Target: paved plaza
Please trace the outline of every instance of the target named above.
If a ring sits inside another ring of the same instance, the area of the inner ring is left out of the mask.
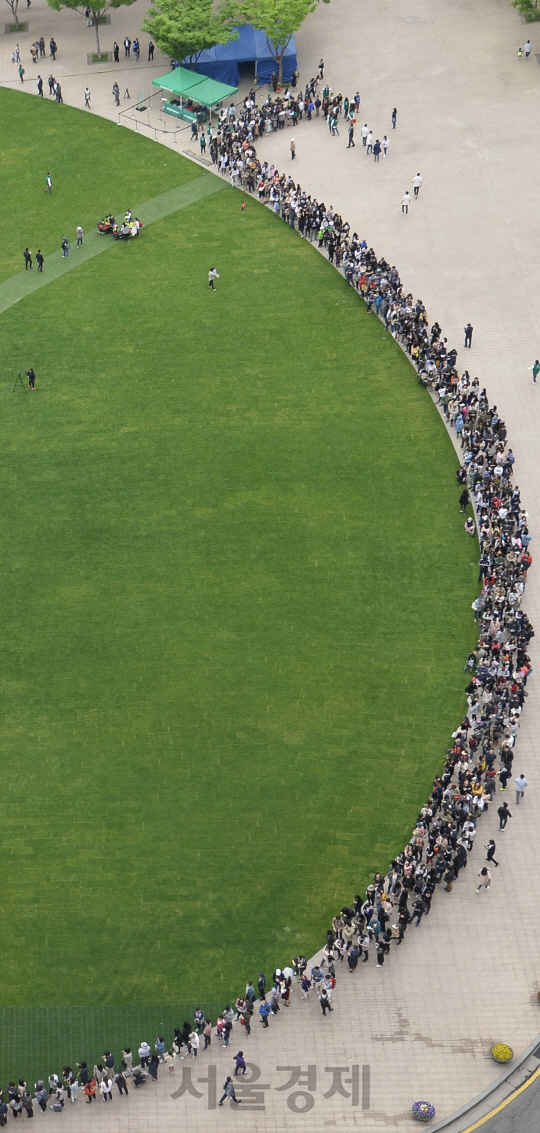
[[[527,369],[540,354],[540,248],[538,211],[540,76],[540,25],[525,26],[507,0],[335,0],[317,10],[297,36],[301,83],[310,78],[322,53],[333,91],[362,96],[354,149],[346,149],[346,136],[331,137],[323,119],[301,123],[294,133],[297,155],[292,174],[311,195],[334,206],[375,250],[399,268],[405,288],[424,301],[431,321],[438,320],[451,345],[459,348],[458,366],[477,376],[506,421],[523,500],[530,513],[534,558],[538,536],[540,392]],[[508,792],[513,819],[499,835],[493,807],[481,822],[476,846],[452,893],[436,892],[431,913],[377,971],[373,957],[354,974],[339,970],[333,1014],[323,1019],[316,1000],[301,1003],[299,990],[266,1032],[257,1022],[249,1039],[234,1032],[228,1052],[214,1039],[211,1053],[177,1064],[174,1080],[161,1072],[157,1085],[149,1082],[134,1096],[86,1107],[82,1099],[57,1119],[71,1129],[133,1130],[190,1128],[190,1133],[206,1133],[220,1123],[242,1131],[361,1129],[412,1129],[411,1103],[425,1097],[436,1106],[438,1120],[452,1113],[499,1076],[488,1050],[494,1041],[508,1042],[518,1055],[540,1031],[540,966],[535,911],[540,901],[540,807],[539,684],[533,676],[517,746],[515,773],[524,772],[530,784],[524,805],[517,808]],[[40,67],[32,65],[28,49],[35,37],[55,35],[60,51],[53,69],[67,102],[82,108],[87,82],[92,92],[92,112],[116,119],[111,89],[115,77],[132,100],[169,66],[157,53],[152,67],[146,61],[147,36],[142,35],[142,61],[92,67],[85,64],[95,34],[77,14],[51,12],[41,0],[32,0],[29,33],[18,37],[31,92]],[[239,1047],[244,1050],[260,1087],[238,1107],[211,1108]],[[147,3],[139,0],[133,7],[112,12],[112,24],[103,29],[103,47],[137,33]],[[290,170],[290,129],[262,140],[258,152],[281,170]],[[476,896],[476,873],[483,863],[482,845],[494,835],[499,862],[490,891]],[[377,164],[362,150],[360,128],[364,123],[390,139],[389,156]],[[11,57],[15,36],[1,36],[0,79],[4,85],[19,85]],[[524,602],[533,624],[539,627],[540,573],[534,564]],[[425,179],[419,197],[402,217],[399,202],[418,170]],[[534,49],[530,59],[517,62],[516,51],[530,33]],[[472,350],[464,352],[462,327],[470,320],[474,327]],[[248,975],[239,956],[239,991]],[[300,1067],[304,1073],[294,1084],[295,1073],[277,1067]],[[175,143],[189,150],[188,130]],[[392,107],[398,108],[397,130],[391,128]]]

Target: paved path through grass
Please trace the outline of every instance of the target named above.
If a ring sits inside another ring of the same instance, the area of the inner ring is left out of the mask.
[[[41,274],[34,268],[19,273],[0,284],[0,313],[8,309],[26,296],[109,248],[118,247],[119,243],[109,236],[100,235],[97,230],[85,234],[83,247],[72,246],[72,255],[68,258],[64,258],[60,250],[47,257],[44,270]],[[144,227],[221,190],[225,184],[213,175],[203,174],[202,176],[165,192],[146,202],[135,207],[132,214],[140,216]]]

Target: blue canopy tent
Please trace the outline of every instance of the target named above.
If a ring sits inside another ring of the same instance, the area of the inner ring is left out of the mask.
[[[269,82],[273,72],[278,70],[265,33],[248,24],[236,28],[239,34],[238,38],[223,45],[218,45],[201,53],[195,64],[196,71],[218,81],[237,86],[239,81],[239,63],[249,62],[255,64],[255,75],[258,83]],[[283,80],[289,83],[297,66],[296,44],[293,36],[285,50],[283,61]],[[190,60],[184,60],[184,65],[188,65]]]

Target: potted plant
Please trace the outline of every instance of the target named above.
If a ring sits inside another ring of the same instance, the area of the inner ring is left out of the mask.
[[[506,1063],[513,1058],[513,1051],[511,1047],[503,1043],[496,1043],[491,1048],[491,1054],[495,1061],[502,1063]]]
[[[418,1120],[426,1122],[432,1119],[435,1115],[436,1111],[434,1106],[430,1103],[423,1100],[415,1102],[412,1107],[413,1114]]]

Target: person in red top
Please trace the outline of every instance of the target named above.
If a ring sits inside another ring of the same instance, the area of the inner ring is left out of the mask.
[[[96,1091],[96,1083],[95,1079],[92,1079],[85,1084],[84,1089],[87,1100],[87,1104],[91,1104],[95,1097]]]

